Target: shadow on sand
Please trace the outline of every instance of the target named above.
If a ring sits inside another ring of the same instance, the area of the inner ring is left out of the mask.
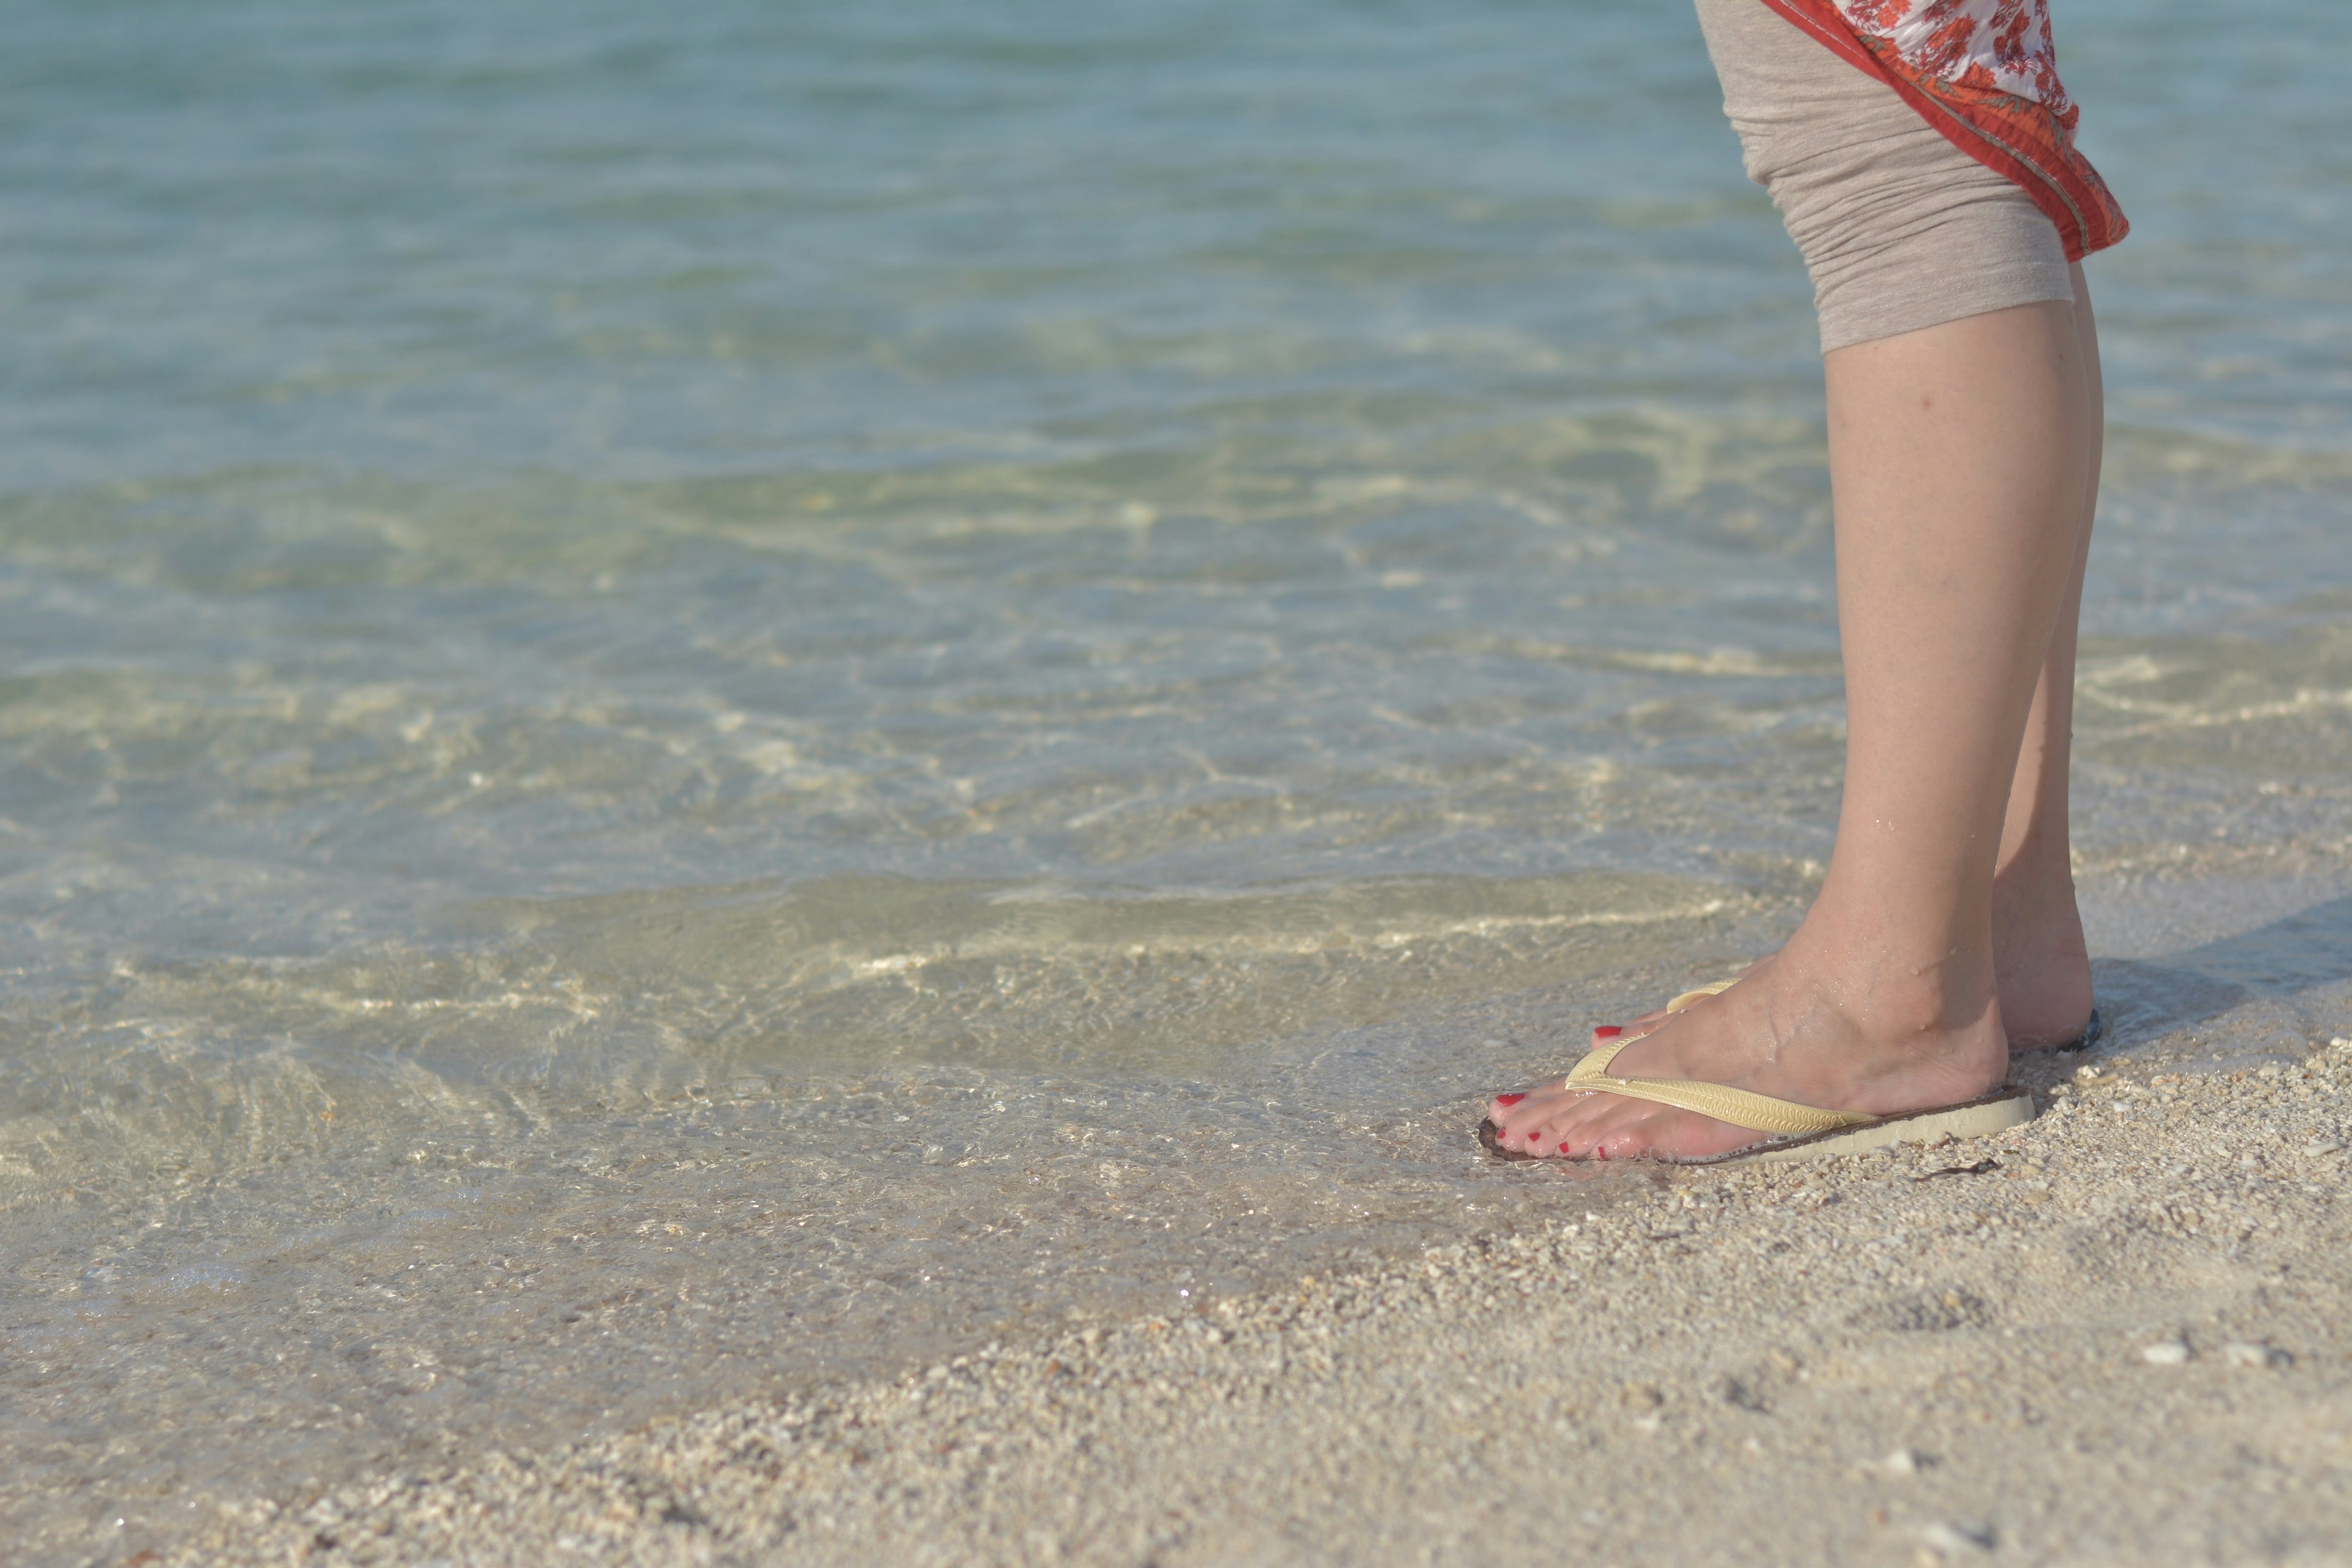
[[[2309,1030],[2300,994],[2352,979],[2352,895],[2317,905],[2242,933],[2148,961],[2113,959],[2096,961],[2093,968],[2108,1031],[2101,1051],[2126,1048],[2161,1035],[2186,1029],[2257,1003],[2267,1003],[2285,1015],[2277,1024],[2301,1019]],[[2256,1031],[2264,1037],[2245,1042],[2264,1050],[2286,1043],[2266,1037],[2280,1031],[2273,1027]]]

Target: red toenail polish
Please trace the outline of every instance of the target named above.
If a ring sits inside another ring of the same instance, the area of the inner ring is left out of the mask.
[[[1595,1037],[1605,1039],[1619,1037],[1623,1032],[1622,1026],[1598,1026],[1592,1031]]]
[[[1513,1106],[1524,1100],[1525,1095],[1520,1093],[1498,1095],[1496,1099],[1496,1103],[1506,1108]]]
[[[1568,1153],[1570,1149],[1570,1144],[1566,1142],[1562,1142],[1558,1147],[1558,1152],[1562,1154]]]

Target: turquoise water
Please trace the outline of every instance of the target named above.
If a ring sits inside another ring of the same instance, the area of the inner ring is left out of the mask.
[[[0,63],[0,1507],[58,1561],[124,1556],[226,1500],[635,1421],[681,1405],[885,1366],[1042,1317],[1187,1302],[1562,1197],[1571,1173],[1488,1170],[1461,1137],[1476,1094],[1553,1063],[1589,1022],[1749,953],[1793,921],[1827,852],[1841,742],[1817,364],[1802,273],[1724,128],[1693,20],[1675,5],[772,6],[185,4],[29,11]],[[2351,890],[2352,522],[2352,112],[2339,89],[2352,16],[2312,0],[2234,6],[2060,0],[2061,43],[2084,132],[2138,232],[2093,268],[2112,387],[2109,479],[2086,613],[2079,798],[2083,875],[2125,1040],[2341,1026],[2336,921],[2287,924],[2259,963],[2229,940]]]

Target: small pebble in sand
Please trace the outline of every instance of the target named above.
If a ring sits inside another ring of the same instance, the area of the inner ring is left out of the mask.
[[[2317,1158],[2338,1152],[2344,1148],[2340,1142],[2333,1138],[2322,1137],[2305,1145],[2302,1152],[2305,1156]]]
[[[1893,1479],[1903,1479],[1916,1475],[1921,1467],[1920,1458],[1908,1447],[1896,1447],[1882,1459],[1864,1463],[1857,1468],[1864,1472]]]
[[[2282,1367],[2291,1363],[2293,1358],[2289,1353],[2260,1342],[2232,1342],[2223,1346],[2223,1354],[2231,1365],[2258,1368]]]
[[[1990,1525],[1982,1523],[1937,1521],[1922,1527],[1920,1533],[1922,1541],[1930,1550],[1949,1557],[1991,1551],[1996,1543],[1996,1533]]]
[[[2143,1347],[2140,1352],[2143,1361],[2154,1365],[2179,1365],[2186,1363],[2191,1357],[2190,1347],[2184,1342],[2177,1339],[2158,1342]]]

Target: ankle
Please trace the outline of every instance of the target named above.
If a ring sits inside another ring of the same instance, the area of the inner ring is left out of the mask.
[[[2040,952],[2080,960],[2086,957],[2081,919],[2069,868],[2019,868],[1997,874],[1993,889],[1992,926],[1997,961],[2005,977],[2022,954]]]
[[[1993,934],[2003,1026],[2013,1046],[2029,1049],[2067,1042],[2079,1037],[2092,1010],[2094,987],[2087,944],[2071,879],[2064,868],[2032,870],[2019,867],[1996,880],[1993,903]]]
[[[1856,994],[1861,1006],[1850,1009],[1871,1037],[1892,1043],[1910,1041],[1927,1046],[1981,1032],[1988,1022],[1998,1024],[1998,1000],[1990,963],[1969,966],[1960,973],[1948,963],[1923,968],[1889,964],[1871,975],[1867,985]]]
[[[2030,838],[1998,860],[1992,883],[1996,919],[2005,905],[2021,910],[2040,905],[2063,904],[2071,907],[2074,899],[2070,848],[2063,839]]]
[[[1840,939],[1806,942],[1803,931],[1790,944],[1817,992],[1866,1037],[1890,1043],[1935,1040],[1977,1032],[1998,1019],[1996,973],[1990,952],[1980,943],[1890,941],[1883,929],[1864,928]]]

